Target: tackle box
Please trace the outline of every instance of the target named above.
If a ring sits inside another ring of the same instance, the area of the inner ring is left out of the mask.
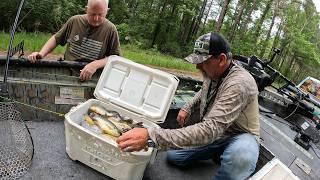
[[[100,77],[94,92],[95,99],[90,99],[85,102],[74,107],[65,115],[66,152],[72,160],[77,160],[110,177],[121,180],[135,180],[142,179],[145,168],[155,155],[156,149],[150,148],[136,152],[123,152],[117,147],[116,138],[106,135],[99,135],[79,125],[84,119],[84,115],[88,113],[89,106],[98,105],[104,107],[105,109],[119,112],[123,116],[129,117],[136,122],[142,122],[145,127],[160,128],[157,124],[164,122],[179,81],[174,75],[139,64],[118,56],[110,56],[108,61]]]

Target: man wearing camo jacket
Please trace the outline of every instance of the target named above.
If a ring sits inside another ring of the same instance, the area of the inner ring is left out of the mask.
[[[178,114],[177,121],[182,127],[179,129],[136,128],[123,134],[117,141],[119,147],[124,151],[137,151],[142,149],[147,145],[153,145],[159,150],[169,150],[167,156],[168,161],[173,164],[179,166],[187,166],[197,161],[210,159],[214,157],[220,158],[221,165],[213,179],[245,179],[251,175],[255,169],[259,154],[259,128],[258,91],[254,78],[244,69],[232,61],[231,49],[227,41],[218,33],[208,33],[198,38],[195,44],[194,53],[184,59],[194,64],[203,73],[204,79],[202,88],[195,96],[192,101],[184,105]],[[183,127],[191,115],[197,107],[201,108],[197,123],[189,126]]]

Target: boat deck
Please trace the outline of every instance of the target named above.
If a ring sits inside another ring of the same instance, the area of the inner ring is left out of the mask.
[[[34,142],[35,153],[31,168],[21,179],[79,179],[112,179],[107,176],[77,161],[71,160],[66,153],[64,125],[64,121],[28,121],[27,125],[30,129]],[[266,147],[301,179],[311,179],[315,180],[320,179],[320,172],[317,170],[320,165],[320,161],[314,152],[310,149],[306,151],[300,147],[292,140],[297,133],[293,131],[284,122],[280,122],[266,116],[261,116],[261,134],[262,144]],[[176,180],[211,179],[219,165],[210,160],[197,163],[191,167],[183,169],[172,166],[166,162],[166,152],[158,152],[155,162],[148,165],[145,171],[143,179],[146,180]],[[174,111],[168,114],[166,122],[162,126],[173,128],[176,125],[175,118],[177,112]],[[258,162],[258,169],[266,163]],[[319,150],[315,149],[318,154],[320,154]],[[274,157],[269,157],[268,161]]]
[[[26,123],[30,129],[34,142],[35,153],[31,168],[21,179],[110,179],[110,178],[87,166],[79,162],[71,160],[66,153],[64,125],[63,120],[52,112],[58,112],[63,114],[69,111],[71,107],[77,104],[77,102],[70,102],[62,98],[70,91],[77,95],[81,94],[81,100],[86,100],[92,98],[92,94],[99,76],[97,72],[93,82],[78,82],[79,71],[86,64],[83,62],[59,61],[43,60],[35,64],[16,58],[10,60],[10,68],[8,82],[10,95],[13,99],[28,105],[35,105],[44,109],[50,110],[50,112],[37,111],[39,109],[27,108],[21,104],[21,111],[24,120],[33,120]],[[297,133],[288,126],[286,121],[271,114],[261,116],[261,131],[262,147],[266,147],[269,150],[261,149],[258,165],[258,169],[275,156],[291,169],[293,173],[301,179],[309,179],[320,180],[320,160],[316,154],[320,155],[320,143],[314,148],[314,152],[311,148],[307,151],[293,141]],[[191,167],[187,169],[180,169],[172,166],[166,163],[166,152],[159,152],[155,162],[147,166],[143,179],[153,180],[162,179],[168,180],[173,179],[211,179],[211,178],[219,166],[210,160],[195,164]],[[178,109],[189,99],[183,96],[184,91],[182,95],[178,93],[178,100],[173,103],[166,121],[162,126],[166,128],[177,128],[177,123],[175,121]],[[186,90],[189,98],[190,93],[188,90],[195,91],[199,90],[201,82],[187,78],[179,77],[180,81],[179,85],[181,89]],[[273,102],[269,105],[275,110],[282,110],[287,111],[287,109],[278,107]],[[78,96],[74,99],[71,100],[79,100]],[[6,61],[0,61],[3,65]],[[282,112],[274,111],[277,114]],[[0,60],[4,58],[0,56]]]
[[[35,151],[34,157],[31,168],[21,179],[27,180],[32,179],[41,179],[52,180],[50,179],[59,180],[74,179],[81,180],[92,179],[107,180],[111,178],[77,161],[74,161],[69,158],[66,152],[64,125],[64,121],[48,121],[36,122],[30,121],[26,123],[30,130],[33,138]],[[166,152],[159,152],[155,161],[154,164],[149,164],[146,169],[143,180],[178,180],[211,179],[218,166],[211,161],[204,161],[193,166],[187,169],[179,169],[168,164],[165,160],[166,156]]]

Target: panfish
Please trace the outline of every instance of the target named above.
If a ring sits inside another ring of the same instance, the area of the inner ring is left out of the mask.
[[[119,130],[115,124],[99,115],[94,113],[91,113],[90,116],[100,128],[105,134],[108,134],[112,136],[119,137],[121,134]]]
[[[108,119],[114,122],[119,122],[123,121],[120,116],[111,116],[109,117],[108,118]]]
[[[144,122],[139,122],[131,124],[131,127],[134,128],[144,128],[143,123]]]
[[[97,134],[104,134],[100,128],[96,125],[95,124],[91,125],[88,124],[87,121],[83,120],[85,121],[82,121],[81,126],[91,131],[92,132],[93,132]],[[108,136],[110,136],[109,134]]]
[[[109,124],[111,129],[116,129],[119,135],[117,136],[119,136],[123,133],[128,131],[136,127],[143,127],[143,126],[142,122],[134,123],[134,122],[130,117],[122,116],[117,112],[115,111],[111,111],[107,110],[103,107],[96,105],[89,107],[90,117],[92,117],[95,121],[97,121],[93,118],[96,117]],[[111,135],[115,133],[107,133],[107,131],[110,131],[110,129],[106,129],[105,133],[106,131],[106,133]],[[102,127],[100,126],[99,126],[100,128]]]
[[[84,114],[84,118],[86,122],[90,125],[94,125],[94,121],[90,118],[92,117],[88,117],[90,116],[86,114],[85,116]]]
[[[118,112],[114,111],[107,110],[106,116],[109,117],[113,117],[117,116],[121,117]]]
[[[109,117],[108,120],[110,120],[118,129],[118,130],[122,133],[126,132],[132,129],[132,127],[125,122],[121,120],[116,119],[118,118],[113,117]]]
[[[106,112],[107,113],[105,109],[103,107],[99,106],[91,106],[89,109],[89,113],[92,112],[96,113],[102,116],[106,116]]]
[[[113,121],[111,122],[117,123],[117,122],[121,124],[123,124],[121,125],[127,127],[125,128],[126,130],[125,132],[131,129],[138,127],[138,128],[142,128],[144,127],[142,122],[133,123],[135,122],[130,118],[126,117],[126,119],[117,117],[109,117],[108,120]]]
[[[102,116],[106,117],[110,117],[120,115],[115,111],[109,111],[104,108],[100,106],[92,106],[89,108],[89,112],[94,112]]]
[[[126,122],[130,124],[134,123],[133,122],[133,121],[130,117],[122,116],[121,119]]]

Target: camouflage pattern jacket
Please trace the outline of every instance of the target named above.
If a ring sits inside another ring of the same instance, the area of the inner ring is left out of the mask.
[[[236,134],[245,133],[250,133],[254,135],[258,138],[260,129],[259,122],[258,97],[258,90],[254,78],[245,69],[238,65],[234,65],[227,74],[225,78],[222,79],[214,98],[208,102],[208,106],[206,112],[205,109],[210,83],[213,83],[212,88],[215,88],[216,83],[211,81],[208,77],[204,76],[202,88],[195,96],[192,101],[186,103],[182,109],[190,114],[194,111],[194,107],[200,104],[200,116],[198,121],[196,124],[178,129],[162,129],[152,128],[148,129],[150,138],[154,141],[157,146],[158,150],[189,148],[193,148],[207,145],[220,138]]]

